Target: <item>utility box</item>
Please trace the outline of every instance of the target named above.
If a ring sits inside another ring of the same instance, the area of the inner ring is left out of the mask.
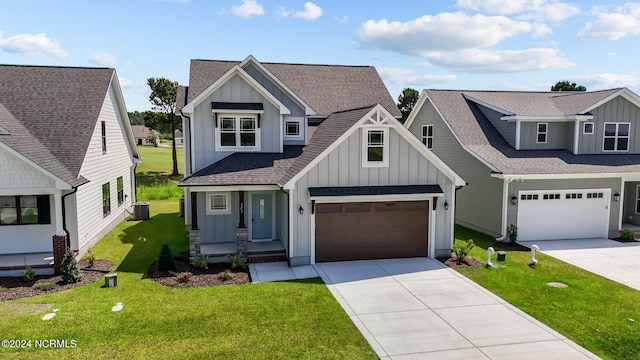
[[[137,202],[135,203],[134,204],[134,220],[148,220],[149,218],[149,203],[147,202]]]
[[[497,254],[497,261],[505,261],[506,259],[506,255],[505,251],[498,251]]]
[[[117,273],[111,273],[105,275],[105,287],[113,287],[117,286]]]

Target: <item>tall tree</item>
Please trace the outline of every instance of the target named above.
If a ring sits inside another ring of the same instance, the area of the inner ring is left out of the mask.
[[[581,85],[577,85],[574,81],[573,83],[567,80],[563,81],[560,81],[551,87],[551,91],[581,91],[583,92],[587,90],[586,87],[585,87]]]
[[[175,115],[176,97],[178,82],[162,78],[148,78],[147,82],[151,90],[149,99],[152,104],[152,108],[156,113],[154,120],[161,126],[170,131],[172,142],[172,150],[173,168],[172,175],[178,175],[178,168],[175,138],[175,132],[180,126],[180,118]]]
[[[144,118],[145,112],[133,111],[135,112],[128,112],[128,114],[129,120],[132,125],[144,125]]]
[[[419,97],[419,93],[417,90],[410,88],[404,88],[401,94],[398,98],[398,103],[397,105],[402,114],[402,119],[401,117],[400,122],[404,124],[404,123],[408,117],[416,103]]]

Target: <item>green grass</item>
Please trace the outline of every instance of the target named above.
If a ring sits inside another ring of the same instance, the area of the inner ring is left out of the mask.
[[[493,261],[494,265],[500,267],[489,269],[484,268],[460,269],[458,271],[517,307],[541,321],[602,358],[609,359],[640,359],[640,292],[540,253],[536,254],[538,261],[537,267],[529,267],[530,252],[506,251],[506,261],[502,262]],[[491,238],[483,234],[461,227],[456,227],[456,238],[462,240],[473,239],[477,246],[469,255],[481,261],[486,262],[486,249],[492,245],[497,252],[500,246]],[[569,285],[569,288],[553,288],[546,284],[551,281],[558,281]]]
[[[172,171],[172,151],[171,147],[163,147],[139,146],[138,149],[143,161],[136,168],[137,196],[139,201],[177,199],[183,195],[183,189],[177,187],[177,183],[182,179],[184,172],[183,160],[184,148],[180,147],[176,148],[178,163],[178,170],[181,175],[175,176],[170,175]]]
[[[375,359],[376,355],[320,279],[297,281],[180,289],[165,287],[145,278],[145,272],[158,255],[162,243],[168,243],[176,251],[186,251],[188,247],[187,235],[181,219],[176,216],[176,201],[150,201],[151,219],[147,221],[125,221],[99,242],[92,250],[98,259],[111,259],[118,274],[118,287],[103,289],[104,280],[70,290],[18,300],[0,303],[0,333],[4,339],[40,339],[75,340],[77,347],[68,349],[35,349],[33,341],[30,349],[0,349],[0,357],[23,359],[144,359],[148,358],[161,359],[255,359],[324,358]],[[40,317],[55,308],[60,310],[51,321],[43,321]],[[118,301],[123,303],[123,310],[115,313],[110,310]]]

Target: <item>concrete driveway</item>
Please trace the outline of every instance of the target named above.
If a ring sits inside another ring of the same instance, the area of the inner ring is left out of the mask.
[[[635,289],[640,290],[640,242],[623,243],[608,239],[601,238],[597,239],[556,240],[520,242],[529,248],[535,243],[542,252],[568,263]]]
[[[435,260],[426,258],[414,258],[326,263],[315,265],[316,270],[357,327],[363,334],[381,359],[538,359],[542,358],[563,359],[597,359],[597,357],[475,283]]]

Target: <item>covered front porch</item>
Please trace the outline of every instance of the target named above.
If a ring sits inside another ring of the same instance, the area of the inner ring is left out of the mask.
[[[35,270],[37,275],[50,275],[54,273],[54,259],[53,252],[38,252],[36,253],[22,253],[0,254],[0,276],[20,277],[23,276],[27,264]]]

